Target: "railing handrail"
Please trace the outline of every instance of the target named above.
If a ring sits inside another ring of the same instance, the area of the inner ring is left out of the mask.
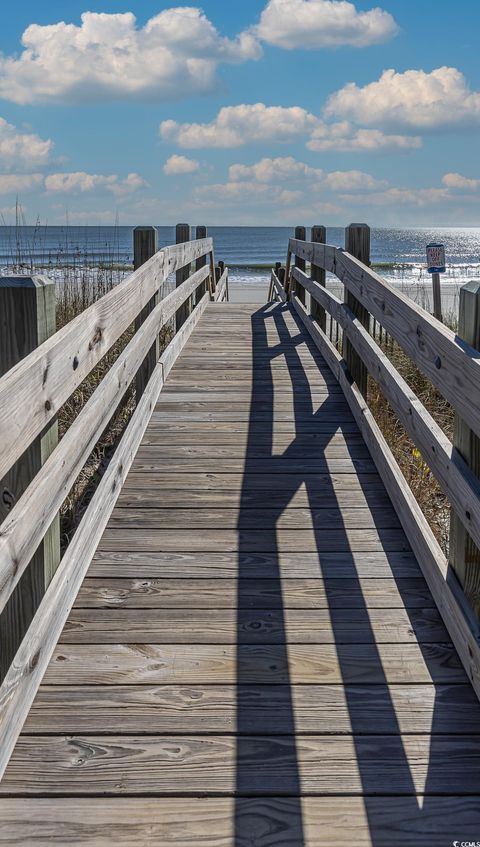
[[[62,405],[129,326],[174,271],[205,255],[211,254],[213,247],[212,237],[200,240],[173,245],[161,249],[147,262],[43,343],[0,378],[0,480],[55,416]]]
[[[333,246],[289,239],[289,251],[293,254],[298,254],[336,276],[355,297],[385,329],[472,429],[480,437],[480,359],[479,352],[458,337],[455,333],[400,291],[396,289],[373,270],[342,249]]]
[[[161,329],[197,291],[196,305],[157,361],[118,446],[46,591],[0,688],[0,779],[78,591],[135,455],[166,377],[209,301],[216,296],[212,238],[206,238],[163,248],[125,280],[27,356],[0,379],[0,479],[16,461],[96,364],[134,321],[171,273],[209,255],[211,260],[202,264],[153,307],[103,378],[73,423],[15,504],[0,528],[0,609],[1,613],[94,446],[145,359]],[[221,280],[223,290],[217,296],[225,296],[229,272],[226,268]],[[7,427],[17,415],[14,436]],[[209,278],[209,292],[202,293]]]

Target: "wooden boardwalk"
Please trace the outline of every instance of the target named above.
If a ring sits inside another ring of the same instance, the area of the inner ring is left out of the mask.
[[[210,304],[171,372],[0,785],[0,844],[162,845],[216,847],[441,847],[480,835],[480,705],[467,678],[338,383],[288,305]]]

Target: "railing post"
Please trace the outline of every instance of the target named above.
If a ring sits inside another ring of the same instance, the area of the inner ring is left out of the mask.
[[[316,320],[324,333],[326,330],[326,311],[311,297],[311,307],[310,311],[312,319]],[[311,242],[316,243],[326,244],[326,227],[317,225],[312,227],[311,232]],[[311,276],[313,280],[324,286],[326,285],[326,271],[321,266],[317,266],[312,261],[311,266]]]
[[[451,515],[449,555],[450,564],[457,576],[467,599],[474,610],[476,616],[480,618],[480,551],[474,543],[458,516],[452,510]],[[471,281],[460,288],[458,336],[476,350],[480,350],[480,282]],[[480,478],[480,440],[462,419],[455,414],[453,444],[476,476]]]
[[[176,331],[178,331],[191,313],[192,309],[192,299],[190,296],[186,301],[178,310],[176,314]],[[188,242],[192,240],[191,233],[191,229],[190,225],[181,223],[176,225],[176,244]],[[190,263],[176,271],[176,287],[178,287],[190,277],[191,273],[191,264]]]
[[[195,236],[197,240],[208,238],[207,237],[208,234],[206,226],[199,225],[196,228]],[[202,285],[197,291],[195,302],[195,306],[199,302],[206,292],[208,284],[206,280]],[[207,262],[207,255],[201,257],[196,260],[195,270],[198,270],[205,266]]]
[[[55,283],[41,276],[21,277],[0,277],[0,377],[56,331],[56,310]],[[22,576],[0,619],[0,679],[4,677],[60,560],[60,531],[59,516],[57,514],[25,572]],[[55,418],[25,452],[0,483],[0,524],[6,518],[9,511],[23,493],[58,443],[58,426]],[[45,405],[51,403],[46,396]]]
[[[306,241],[306,228],[303,226],[295,226],[295,239],[303,241]],[[305,304],[306,294],[305,290],[303,286],[296,285],[295,288],[297,295],[303,304]],[[306,261],[298,256],[295,256],[295,267],[305,272],[306,266]]]
[[[158,250],[158,230],[152,226],[139,226],[134,229],[133,236],[134,269],[136,270],[153,256]],[[138,403],[155,368],[159,358],[159,340],[158,335],[137,373],[136,380],[136,402]],[[136,332],[160,300],[158,291],[140,312],[135,321]]]
[[[370,266],[370,227],[365,224],[351,224],[345,230],[345,250],[364,264]],[[364,398],[367,394],[368,370],[346,337],[344,337],[343,355],[351,375]],[[370,316],[368,310],[345,288],[345,302],[362,324],[369,329]]]

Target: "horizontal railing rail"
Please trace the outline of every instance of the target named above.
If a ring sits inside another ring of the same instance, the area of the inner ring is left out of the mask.
[[[170,246],[158,251],[149,261],[51,337],[7,373],[0,381],[0,480],[22,454],[32,441],[45,427],[63,404],[117,340],[127,329],[171,274],[196,259],[211,253],[213,248],[212,238]]]
[[[405,380],[377,341],[376,325],[390,336],[454,409],[457,415],[472,431],[472,438],[480,434],[480,352],[386,281],[363,262],[346,251],[327,244],[303,241],[297,238],[289,240],[284,287],[272,270],[270,298],[290,298],[293,307],[338,379],[375,462],[471,681],[480,697],[480,628],[457,576],[451,552],[450,563],[441,549],[385,439],[368,405],[366,386],[362,384],[361,370],[350,366],[358,362],[376,382],[396,417],[419,452],[450,503],[452,513],[461,523],[472,542],[480,549],[480,479]],[[313,268],[332,274],[342,283],[354,306],[344,302],[307,272],[307,263]],[[313,317],[320,311],[329,317],[330,332]],[[337,344],[331,336],[335,324]],[[371,335],[371,319],[376,323]]]
[[[172,245],[159,251],[122,282],[13,367],[0,380],[0,479],[55,416],[66,400],[151,301],[172,272],[187,267],[186,279],[151,308],[66,432],[12,508],[0,528],[0,613],[6,606],[87,459],[125,395],[160,332],[188,302],[190,312],[156,363],[114,454],[66,550],[0,687],[0,779],[36,692],[129,469],[167,375],[209,301],[228,297],[228,268],[216,286],[212,238]]]

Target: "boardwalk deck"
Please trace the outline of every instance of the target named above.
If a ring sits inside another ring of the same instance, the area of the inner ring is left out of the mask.
[[[221,847],[447,847],[454,841],[480,839],[480,708],[338,384],[287,305],[259,306],[211,304],[172,370],[0,786],[0,844],[151,845]]]

